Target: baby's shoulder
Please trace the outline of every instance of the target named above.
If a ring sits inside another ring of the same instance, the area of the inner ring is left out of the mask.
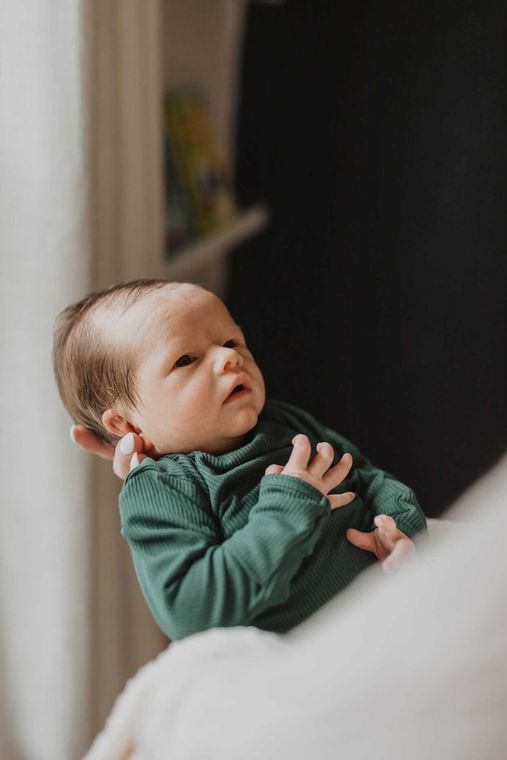
[[[167,455],[156,459],[146,458],[129,473],[119,496],[119,509],[123,534],[126,538],[144,541],[151,531],[176,527],[185,529],[189,526],[197,526],[198,530],[206,529],[213,536],[216,532],[215,521],[209,506],[209,500],[192,465],[183,455]]]
[[[162,456],[158,459],[146,458],[128,474],[123,487],[123,492],[128,491],[130,486],[135,480],[136,485],[144,484],[162,488],[166,487],[187,492],[191,490],[202,491],[202,481],[194,460],[191,456],[184,454],[169,454]]]

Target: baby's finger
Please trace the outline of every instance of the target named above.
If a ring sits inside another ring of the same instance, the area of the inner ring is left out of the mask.
[[[308,471],[314,476],[320,479],[329,468],[333,461],[334,457],[334,448],[327,442],[321,442],[317,444],[317,453],[313,460],[308,467]]]
[[[294,470],[307,470],[309,458],[311,453],[311,445],[308,437],[303,434],[298,434],[292,439],[293,449],[286,466],[287,468]]]
[[[383,569],[387,574],[396,572],[399,568],[407,559],[415,554],[415,544],[407,537],[397,540],[393,550],[382,564]]]
[[[365,532],[354,529],[348,529],[346,532],[346,537],[350,543],[357,547],[371,552],[375,552],[376,544],[375,537],[373,532]]]
[[[272,464],[267,467],[265,471],[265,475],[268,475],[279,474],[284,470],[283,466],[275,464]]]
[[[323,479],[324,484],[327,492],[332,490],[342,483],[350,472],[353,462],[353,458],[349,453],[345,453],[336,465],[327,472]]]
[[[343,494],[332,494],[328,496],[329,501],[330,503],[331,509],[335,509],[346,506],[351,503],[356,499],[356,494],[352,492],[347,492]]]
[[[385,531],[389,531],[397,530],[396,522],[393,518],[385,514],[381,514],[374,517],[374,522],[377,527],[381,530]]]
[[[374,523],[376,526],[379,539],[384,547],[389,551],[393,550],[396,544],[404,535],[399,531],[393,518],[387,515],[378,515],[374,517]]]

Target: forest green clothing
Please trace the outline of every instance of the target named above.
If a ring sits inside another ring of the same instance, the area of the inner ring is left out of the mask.
[[[385,472],[371,466],[355,446],[305,412],[287,403],[267,401],[256,425],[241,448],[217,456],[200,451],[162,456],[158,461],[147,458],[127,476],[120,498],[122,533],[129,543],[140,587],[159,626],[173,640],[214,627],[251,624],[270,631],[285,632],[301,622],[351,582],[364,569],[376,561],[373,554],[351,545],[344,535],[347,529],[373,530],[373,515],[383,513],[393,516],[400,530],[410,536],[425,528],[425,520],[412,491]],[[295,477],[280,474],[264,476],[265,468],[271,464],[285,465],[292,451],[292,439],[296,433],[305,433],[312,443],[312,460],[319,440],[333,444],[336,463],[345,451],[352,453],[354,461],[348,479],[332,492],[354,491],[359,497],[346,507],[331,510],[328,499],[314,487]]]

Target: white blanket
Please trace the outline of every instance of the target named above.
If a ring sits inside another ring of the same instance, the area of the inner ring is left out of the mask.
[[[419,550],[417,559],[395,576],[385,576],[376,565],[308,621],[284,637],[251,628],[216,629],[173,644],[131,680],[117,702],[105,728],[84,760],[272,760],[337,760],[399,760],[500,760],[507,757],[507,456],[488,475],[472,487],[449,516],[456,524],[444,523]]]

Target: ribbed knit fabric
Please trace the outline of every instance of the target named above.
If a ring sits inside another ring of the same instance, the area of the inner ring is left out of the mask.
[[[373,515],[383,513],[394,517],[399,528],[410,537],[427,526],[413,492],[390,475],[371,466],[354,445],[301,410],[285,403],[268,400],[253,431],[241,448],[216,456],[201,451],[163,456],[157,461],[147,458],[128,475],[119,499],[123,534],[129,544],[140,586],[155,618],[168,637],[175,640],[214,627],[251,624],[270,631],[285,632],[301,622],[351,582],[365,568],[375,561],[374,555],[351,545],[345,537],[346,529],[373,530]],[[335,464],[345,451],[352,454],[354,462],[349,478],[333,492],[355,491],[359,497],[347,506],[331,511],[328,500],[316,488],[297,478],[283,475],[263,475],[268,464],[286,464],[293,448],[291,441],[296,433],[306,433],[312,443],[312,459],[319,441],[329,441],[335,449]]]

